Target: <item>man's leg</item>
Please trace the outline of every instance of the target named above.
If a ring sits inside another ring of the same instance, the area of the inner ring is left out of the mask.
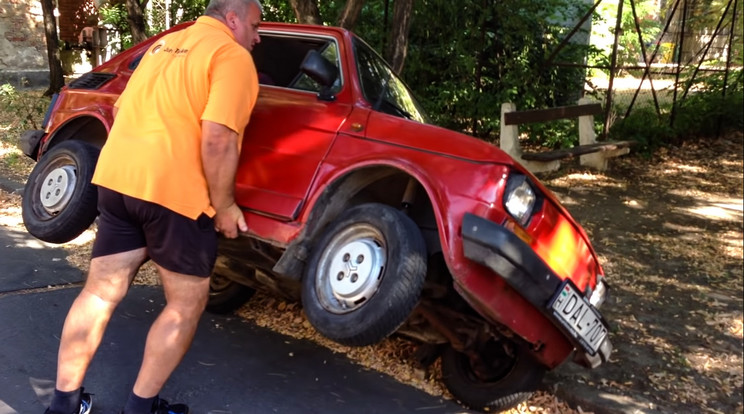
[[[209,278],[186,275],[173,272],[156,265],[160,274],[165,294],[167,304],[150,329],[147,338],[143,360],[138,376],[133,388],[133,393],[142,398],[149,398],[157,395],[190,346],[196,330],[200,317],[204,310],[208,299],[209,291]]]
[[[57,362],[57,381],[56,388],[61,391],[72,391],[80,388],[91,360],[97,349],[112,313],[127,292],[129,285],[146,257],[145,248],[94,258],[91,262],[85,286],[73,303],[67,315],[59,347],[59,354]]]
[[[100,343],[106,327],[114,310],[125,295],[134,276],[146,257],[145,249],[142,248],[92,259],[88,277],[83,289],[71,306],[63,327],[58,357],[56,388],[60,391],[71,391],[79,389],[91,361]]]

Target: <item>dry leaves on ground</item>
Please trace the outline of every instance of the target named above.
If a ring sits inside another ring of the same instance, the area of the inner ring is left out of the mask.
[[[438,361],[426,370],[420,368],[415,361],[414,354],[416,347],[411,341],[394,336],[372,346],[362,347],[351,347],[340,345],[323,337],[314,330],[304,315],[300,304],[283,300],[259,292],[237,312],[238,315],[258,325],[297,339],[310,340],[326,347],[334,352],[345,354],[349,359],[362,366],[391,376],[400,382],[411,385],[432,395],[453,399],[451,395],[441,383],[441,371]],[[548,414],[563,414],[586,413],[587,411],[575,410],[552,394],[539,392],[529,400],[506,413],[511,414],[525,414],[529,413]]]
[[[615,350],[611,361],[597,370],[584,372],[568,370],[562,373],[568,380],[582,380],[610,393],[642,397],[657,406],[673,412],[742,412],[743,347],[742,328],[744,277],[742,266],[742,207],[744,192],[743,135],[740,131],[718,139],[706,139],[660,150],[651,161],[637,157],[614,160],[610,171],[600,174],[580,170],[563,172],[545,179],[586,229],[602,260],[611,288],[610,300],[602,310],[614,326],[613,339]]]

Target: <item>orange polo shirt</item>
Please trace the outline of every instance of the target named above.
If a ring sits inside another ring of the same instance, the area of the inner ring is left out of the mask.
[[[236,42],[230,31],[221,21],[203,15],[194,24],[183,30],[166,35],[149,48],[115,105],[119,111],[101,153],[93,179],[93,183],[133,197],[155,203],[193,219],[204,213],[214,215],[202,166],[201,149],[201,121],[206,120],[222,124],[242,135],[256,101],[258,92],[258,76],[250,53]]]

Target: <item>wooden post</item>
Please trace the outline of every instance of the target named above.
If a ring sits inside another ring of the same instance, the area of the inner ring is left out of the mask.
[[[516,161],[533,173],[557,170],[560,166],[560,161],[556,160],[544,162],[540,161],[528,161],[522,159],[522,150],[519,141],[519,137],[518,124],[507,125],[505,118],[505,114],[512,112],[516,112],[516,105],[513,103],[503,103],[501,107],[500,148],[509,155]]]
[[[509,112],[516,112],[516,105],[513,103],[502,103],[501,110],[500,143],[500,148],[516,160],[520,162],[522,153],[519,143],[519,138],[518,125],[507,125],[505,119],[505,114]]]
[[[581,145],[593,144],[596,143],[596,134],[594,128],[594,115],[586,115],[578,117],[579,143]],[[605,170],[607,167],[607,160],[600,151],[599,152],[580,156],[580,165],[595,168],[601,171]],[[578,103],[581,105],[591,104],[595,103],[591,98],[581,98]]]

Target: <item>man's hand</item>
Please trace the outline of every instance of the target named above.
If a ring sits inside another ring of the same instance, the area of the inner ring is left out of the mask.
[[[242,211],[234,202],[225,208],[216,210],[216,214],[214,218],[215,225],[215,229],[226,237],[232,239],[238,236],[239,231],[246,232],[248,228]]]

